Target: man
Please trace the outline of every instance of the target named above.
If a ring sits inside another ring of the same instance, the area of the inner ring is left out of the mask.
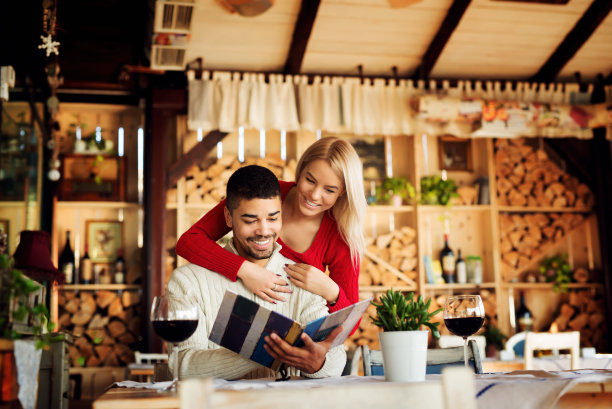
[[[225,248],[285,278],[291,291],[284,303],[270,303],[256,296],[239,280],[233,282],[221,275],[191,263],[175,270],[168,283],[167,295],[190,298],[200,307],[199,325],[193,336],[179,345],[180,374],[206,376],[228,379],[274,377],[275,372],[216,344],[207,340],[225,292],[229,289],[266,307],[289,317],[301,323],[306,323],[328,314],[326,302],[323,298],[290,284],[283,267],[294,262],[279,253],[280,245],[275,241],[281,229],[281,200],[278,180],[270,170],[259,166],[249,166],[238,169],[230,178],[227,187],[225,215],[226,223],[233,231],[233,237]],[[342,345],[330,349],[330,345],[343,328],[338,327],[323,341],[315,343],[306,335],[302,334],[303,348],[293,347],[274,334],[266,338],[265,349],[275,358],[286,364],[289,374],[315,378],[340,376],[347,358]]]

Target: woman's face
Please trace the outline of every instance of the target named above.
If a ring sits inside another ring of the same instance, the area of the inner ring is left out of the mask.
[[[300,211],[306,216],[319,214],[331,208],[335,204],[337,199],[344,191],[344,186],[343,181],[339,178],[326,161],[319,159],[309,163],[304,169],[299,180],[297,182],[297,198]]]

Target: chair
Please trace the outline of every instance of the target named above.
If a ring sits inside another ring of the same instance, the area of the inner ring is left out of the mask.
[[[550,333],[527,332],[525,338],[525,369],[530,370],[534,369],[534,359],[533,352],[539,350],[570,350],[571,358],[571,370],[579,369],[580,361],[580,334],[577,330],[572,332]]]
[[[279,388],[228,390],[213,390],[212,378],[186,378],[179,386],[179,409],[196,409],[212,407],[231,408],[245,407],[263,409],[309,408],[314,406],[318,409],[379,409],[383,408],[404,409],[476,409],[476,395],[473,374],[465,367],[449,367],[444,369],[440,380],[431,380],[423,382],[367,382],[357,383],[353,381],[343,384],[340,377],[338,383],[319,385],[316,389],[306,388]],[[312,401],[315,396],[316,402]]]
[[[502,360],[512,360],[516,357],[520,357],[524,356],[525,337],[527,332],[523,331],[524,332],[519,332],[507,339],[504,350],[500,351],[500,356]]]
[[[464,366],[464,353],[463,346],[458,347],[433,349],[427,349],[427,361],[426,374],[440,374],[443,368],[449,366]],[[366,345],[362,346],[363,367],[365,376],[380,376],[384,375],[384,371],[382,353],[380,350],[372,350]],[[468,340],[468,363],[474,372],[479,374],[483,373],[481,357],[475,340]]]
[[[163,365],[167,366],[168,357],[167,354],[157,353],[144,353],[139,351],[135,351],[134,356],[135,362],[127,365],[127,380],[135,376],[138,380],[147,382],[151,381],[151,377],[157,381],[156,376],[157,371],[156,366]]]

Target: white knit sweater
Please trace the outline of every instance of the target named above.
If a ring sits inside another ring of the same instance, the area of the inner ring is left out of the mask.
[[[280,245],[276,244],[274,252],[266,266],[267,269],[279,275],[287,281],[294,293],[290,294],[281,293],[288,301],[274,304],[263,300],[255,295],[239,280],[233,282],[222,275],[190,263],[174,270],[167,286],[167,294],[184,297],[192,297],[199,306],[199,324],[194,334],[185,342],[179,344],[180,376],[206,376],[229,379],[276,377],[276,373],[268,368],[243,357],[208,340],[209,335],[225,292],[229,289],[270,309],[304,324],[328,314],[327,306],[324,298],[292,285],[289,281],[283,268],[285,264],[295,263],[279,253]],[[288,368],[288,375],[317,378],[340,376],[347,360],[343,345],[328,350],[324,364],[318,372],[311,374],[302,373],[293,367]],[[231,242],[224,248],[237,254]],[[172,358],[168,367],[173,368]]]

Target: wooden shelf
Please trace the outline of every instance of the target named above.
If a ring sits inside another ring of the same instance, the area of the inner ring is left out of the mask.
[[[114,209],[137,209],[141,207],[138,203],[128,202],[117,202],[111,201],[107,202],[101,201],[57,201],[57,208],[70,208],[74,207],[83,208],[91,208]]]
[[[558,213],[589,213],[593,210],[590,208],[579,208],[557,207],[544,207],[534,206],[530,207],[516,206],[499,206],[498,208],[499,212],[535,212]]]
[[[86,291],[109,290],[135,290],[142,289],[142,284],[66,284],[59,287],[60,290],[69,291],[83,290]]]
[[[447,211],[451,212],[458,211],[471,211],[478,212],[483,211],[488,211],[491,209],[490,205],[453,205],[449,206],[435,205],[419,205],[418,208],[425,212],[442,212]]]
[[[501,285],[505,288],[520,289],[548,289],[552,290],[554,283],[550,282],[542,283],[532,283],[522,282],[520,283],[504,283]],[[566,286],[571,289],[577,289],[586,288],[584,289],[593,288],[602,288],[602,284],[598,283],[570,283]]]
[[[183,206],[184,209],[191,209],[205,211],[207,212],[216,206],[216,204],[189,204],[185,203]],[[166,205],[166,209],[172,210],[176,210],[178,207],[177,203],[170,203]]]
[[[367,208],[368,212],[379,213],[384,213],[391,212],[395,213],[410,212],[414,212],[414,206],[408,205],[399,206],[383,205],[369,205]]]
[[[405,291],[417,291],[416,287],[410,286],[360,286],[359,288],[359,292],[385,292],[390,289],[393,288],[394,290]]]
[[[491,289],[495,288],[495,283],[491,282],[487,282],[479,284],[472,283],[460,284],[454,283],[456,284],[425,284],[424,287],[427,290],[470,290],[487,289]]]
[[[10,208],[14,207],[23,208],[26,202],[22,201],[0,201],[0,208]],[[38,203],[34,202],[28,202],[31,204],[35,205]]]

